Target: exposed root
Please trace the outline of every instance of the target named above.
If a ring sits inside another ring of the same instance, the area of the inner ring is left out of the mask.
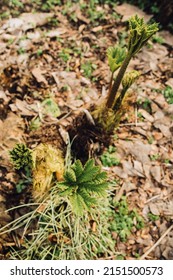
[[[83,163],[86,162],[89,157],[95,157],[101,154],[104,148],[105,147],[109,146],[111,141],[111,137],[110,133],[105,133],[105,132],[101,126],[97,124],[98,123],[93,124],[84,111],[75,118],[72,124],[68,127],[68,131],[72,144],[72,148],[71,146],[73,156],[82,161]]]

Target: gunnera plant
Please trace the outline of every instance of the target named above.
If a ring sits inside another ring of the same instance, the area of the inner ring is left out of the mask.
[[[24,205],[20,205],[8,210],[13,212],[17,209],[25,208],[25,213],[2,228],[0,230],[0,234],[11,233],[15,234],[18,241],[19,246],[13,246],[8,255],[10,259],[19,259],[23,260],[30,259],[46,260],[50,259],[57,260],[61,259],[65,260],[80,259],[95,259],[111,257],[114,253],[114,243],[111,236],[109,219],[110,211],[108,196],[108,189],[107,174],[101,170],[101,166],[96,166],[93,159],[88,160],[84,166],[79,159],[64,168],[64,172],[62,178],[56,178],[57,162],[58,154],[56,154],[52,163],[56,168],[51,168],[51,175],[50,172],[50,166],[46,165],[48,169],[48,178],[47,180],[43,171],[44,180],[49,184],[49,189],[45,189],[45,185],[41,177],[39,186],[40,198],[33,196],[33,202]],[[38,159],[40,169],[40,162],[46,162],[51,159],[52,155],[47,155],[42,143],[35,154],[35,149],[28,152],[34,163],[37,152],[39,155]],[[32,170],[33,182],[38,181],[40,177],[40,170],[37,176],[37,165],[32,164]],[[13,158],[15,167],[15,159],[18,163],[19,158]],[[33,184],[34,192],[37,185]],[[27,148],[25,145],[25,152]]]
[[[127,109],[128,99],[128,90],[138,77],[139,77],[140,73],[134,70],[126,73],[127,68],[131,60],[141,49],[147,42],[158,30],[158,23],[146,24],[143,18],[139,18],[137,14],[129,19],[129,33],[127,47],[125,48],[118,46],[109,47],[107,51],[107,55],[111,73],[111,77],[107,97],[96,104],[91,105],[88,110],[76,117],[73,124],[69,127],[68,131],[71,139],[74,139],[72,148],[74,153],[78,158],[87,159],[92,152],[92,146],[93,148],[93,154],[98,153],[102,151],[102,147],[110,145],[110,140],[114,130],[119,124],[121,118]],[[94,147],[94,143],[99,143],[96,147]],[[117,75],[114,74],[119,69]]]

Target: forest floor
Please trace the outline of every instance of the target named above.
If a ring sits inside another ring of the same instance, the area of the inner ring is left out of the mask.
[[[106,56],[106,48],[119,42],[124,47],[128,34],[128,18],[136,13],[147,20],[151,17],[134,6],[126,4],[117,6],[103,5],[91,7],[87,5],[67,1],[68,4],[56,6],[51,10],[42,7],[38,8],[36,4],[26,4],[22,7],[13,7],[1,6],[0,37],[0,157],[1,161],[0,174],[0,226],[3,226],[13,219],[5,210],[11,207],[28,201],[27,189],[22,190],[20,174],[15,171],[9,159],[9,151],[14,148],[15,144],[23,142],[33,148],[40,143],[50,142],[58,146],[56,132],[58,128],[63,140],[65,130],[77,114],[97,102],[100,97],[106,95],[109,83],[110,73]],[[136,209],[145,221],[145,225],[141,230],[134,227],[127,239],[122,241],[116,232],[111,233],[115,241],[116,251],[121,252],[123,259],[173,259],[173,228],[172,224],[173,216],[173,115],[173,35],[162,29],[154,37],[131,62],[129,69],[141,70],[141,75],[133,89],[133,100],[114,135],[112,146],[105,150],[103,155],[97,159],[107,173],[113,187],[116,200],[121,201],[122,196],[126,196],[129,209]],[[0,240],[0,250],[1,258],[8,258],[9,247],[15,244],[13,236],[1,235]]]

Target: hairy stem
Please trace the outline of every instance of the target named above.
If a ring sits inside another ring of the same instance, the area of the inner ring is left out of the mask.
[[[120,95],[117,99],[113,107],[114,112],[115,111],[119,110],[125,95],[127,91],[127,88],[123,88]]]
[[[109,86],[108,96],[110,94],[112,87],[113,78],[114,72],[112,72],[110,81]]]
[[[108,108],[112,108],[114,103],[115,98],[118,91],[118,89],[119,87],[125,72],[130,61],[132,57],[131,53],[128,53],[121,67],[115,80],[110,92],[108,96],[108,99],[106,105]]]

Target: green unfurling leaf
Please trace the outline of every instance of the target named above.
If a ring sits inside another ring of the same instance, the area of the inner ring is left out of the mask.
[[[125,87],[126,91],[136,80],[140,75],[139,71],[133,70],[131,71],[126,73],[124,76],[122,80],[122,85],[124,89]]]
[[[113,73],[120,67],[122,63],[125,58],[126,54],[125,48],[119,47],[120,46],[116,46],[114,47],[109,47],[107,50],[108,63],[111,71]]]
[[[139,18],[138,15],[134,15],[136,16],[132,16],[129,20],[129,25],[130,33],[128,45],[128,52],[132,54],[133,55],[137,53],[149,39],[151,36],[155,34],[158,30],[158,25],[157,23],[149,24],[144,23],[144,19],[143,18]]]

